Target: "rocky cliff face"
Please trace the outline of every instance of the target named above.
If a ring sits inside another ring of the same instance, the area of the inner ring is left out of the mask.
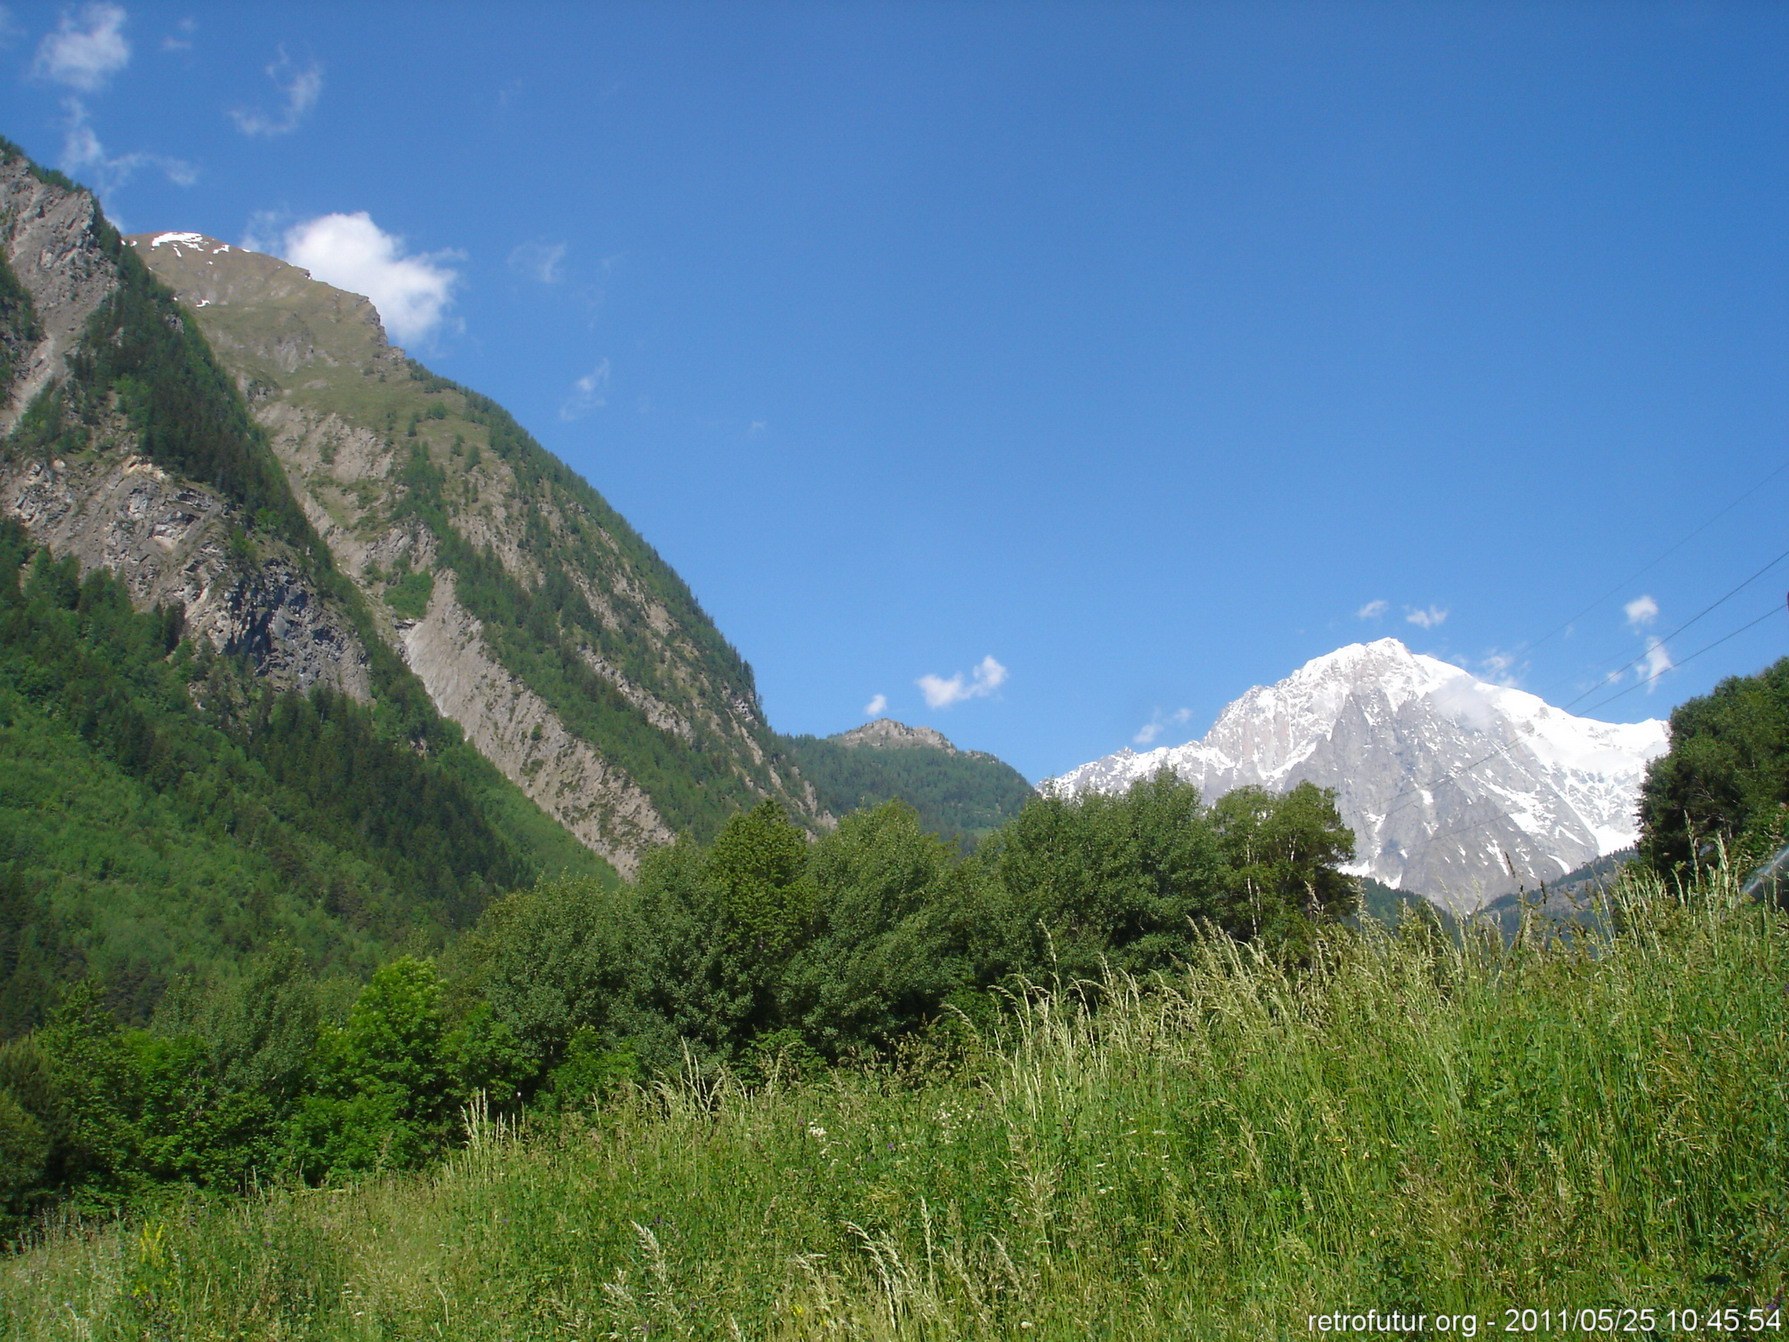
[[[758,707],[750,670],[720,636],[679,579],[594,491],[537,446],[494,403],[431,375],[390,344],[369,301],[315,281],[299,268],[194,233],[134,236],[126,243],[175,293],[241,389],[305,511],[339,567],[366,595],[379,633],[421,678],[436,706],[535,801],[625,873],[643,848],[688,828],[700,833],[730,809],[770,795],[808,819],[820,812],[811,790],[778,754]]]
[[[75,555],[84,572],[104,567],[122,576],[138,606],[177,605],[185,610],[186,628],[221,650],[246,654],[273,683],[302,689],[322,683],[364,700],[369,693],[365,651],[346,613],[314,583],[301,556],[272,536],[244,541],[242,508],[219,489],[158,464],[146,450],[143,427],[104,386],[76,387],[78,369],[99,320],[124,286],[127,261],[89,194],[44,180],[19,156],[0,156],[0,255],[18,296],[6,314],[5,386],[0,389],[0,513],[15,518],[57,555]],[[58,432],[25,445],[24,421],[31,414],[59,418]]]
[[[1228,707],[1203,740],[1140,754],[1126,750],[1072,770],[1051,785],[1071,790],[1117,791],[1165,766],[1198,785],[1211,798],[1245,784],[1284,790],[1304,780],[1337,790],[1338,810],[1357,835],[1359,873],[1430,898],[1459,912],[1522,886],[1533,887],[1635,842],[1637,797],[1646,762],[1666,748],[1665,723],[1611,724],[1573,717],[1522,691],[1478,682],[1458,667],[1413,653],[1396,640],[1386,639],[1321,656],[1276,685],[1254,688]]]

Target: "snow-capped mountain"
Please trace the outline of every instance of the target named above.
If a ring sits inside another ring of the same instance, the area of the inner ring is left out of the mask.
[[[1479,681],[1457,666],[1412,652],[1394,638],[1367,644],[1353,644],[1313,660],[1282,682],[1252,689],[1225,709],[1203,740],[1140,754],[1127,749],[1077,768],[1048,784],[1069,791],[1118,791],[1166,766],[1198,785],[1209,799],[1249,783],[1280,791],[1306,780],[1336,789],[1340,814],[1357,834],[1356,871],[1464,912],[1520,885],[1532,887],[1636,841],[1635,805],[1646,762],[1667,748],[1666,723],[1611,724],[1572,716],[1525,692]]]

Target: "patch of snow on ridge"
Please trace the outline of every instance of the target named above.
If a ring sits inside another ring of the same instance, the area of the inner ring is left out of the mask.
[[[170,232],[157,235],[151,240],[152,249],[167,244],[175,247],[186,246],[201,249],[209,240],[204,235],[190,232]]]
[[[1339,811],[1358,837],[1355,871],[1464,910],[1515,887],[1549,881],[1590,859],[1630,846],[1637,837],[1635,806],[1646,762],[1667,748],[1664,722],[1617,724],[1577,718],[1524,691],[1482,683],[1457,666],[1412,652],[1394,638],[1325,653],[1275,685],[1253,688],[1224,709],[1204,739],[1138,754],[1127,749],[1082,766],[1044,784],[1063,791],[1118,791],[1166,766],[1199,786],[1208,799],[1249,783],[1281,792],[1305,780],[1336,789]]]

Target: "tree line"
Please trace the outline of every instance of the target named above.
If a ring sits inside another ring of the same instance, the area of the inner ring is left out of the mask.
[[[733,816],[707,845],[688,838],[652,852],[630,885],[561,877],[503,896],[439,955],[388,958],[362,987],[317,976],[290,943],[260,950],[240,974],[195,974],[173,983],[147,1026],[121,1026],[98,981],[74,984],[36,1031],[0,1046],[0,1198],[13,1226],[54,1202],[93,1212],[120,1207],[172,1183],[228,1188],[276,1175],[315,1181],[422,1163],[448,1147],[475,1095],[499,1113],[550,1113],[589,1104],[620,1080],[723,1067],[749,1079],[898,1057],[912,1047],[948,1048],[965,1021],[987,1023],[1033,988],[1098,982],[1108,965],[1141,974],[1171,967],[1203,935],[1259,942],[1296,961],[1316,926],[1352,911],[1355,884],[1336,869],[1354,850],[1329,793],[1306,784],[1280,797],[1249,788],[1205,804],[1194,787],[1164,772],[1119,796],[1038,796],[972,856],[924,829],[912,808],[897,801],[851,815],[816,841],[771,800]]]

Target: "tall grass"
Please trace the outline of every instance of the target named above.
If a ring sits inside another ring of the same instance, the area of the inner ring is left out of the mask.
[[[433,1172],[334,1190],[273,1189],[243,1200],[182,1200],[127,1224],[54,1226],[0,1269],[0,1338],[1198,1338],[1308,1336],[1307,1316],[1367,1309],[1501,1318],[1503,1308],[1750,1308],[1780,1301],[1789,1253],[1789,941],[1782,916],[1743,900],[1725,876],[1681,898],[1633,884],[1617,893],[1609,932],[1589,940],[1444,938],[1413,919],[1397,931],[1327,936],[1306,968],[1287,968],[1224,940],[1203,944],[1182,974],[1158,983],[1106,982],[1095,1012],[1073,991],[1020,1002],[1003,1036],[910,1057],[903,1066],[751,1089],[694,1075],[525,1134],[469,1113],[467,1145]]]

